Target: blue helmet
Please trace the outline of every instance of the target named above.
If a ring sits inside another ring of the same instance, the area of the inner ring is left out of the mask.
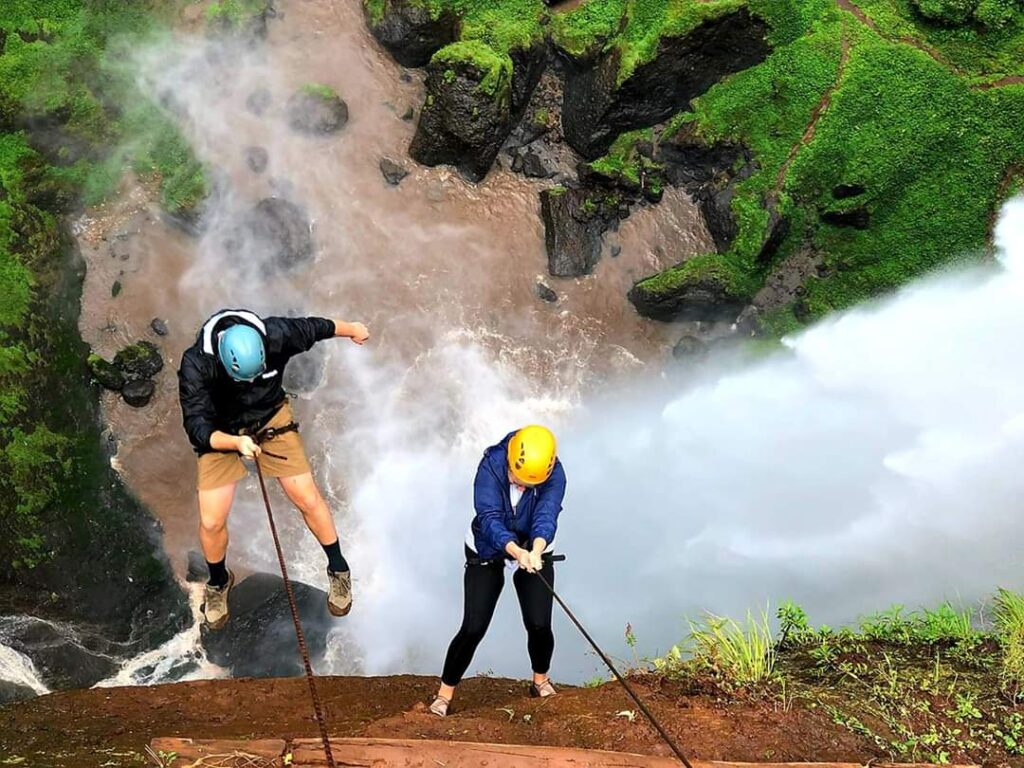
[[[265,348],[262,337],[258,331],[249,325],[237,324],[230,327],[218,336],[218,357],[229,375],[236,381],[251,381],[263,373],[266,368]]]

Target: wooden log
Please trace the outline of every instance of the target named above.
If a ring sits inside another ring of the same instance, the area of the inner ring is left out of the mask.
[[[337,768],[504,768],[680,768],[679,762],[673,757],[554,747],[491,744],[448,741],[333,738],[331,744]],[[261,758],[267,762],[236,763],[247,768],[289,765],[293,768],[325,768],[327,764],[320,739],[273,740],[208,740],[172,738],[156,738],[150,744],[155,752],[176,753],[179,757],[175,767],[218,765],[231,768],[235,765],[226,759],[231,756]],[[693,768],[864,768],[860,763],[750,763],[692,760]],[[875,768],[933,768],[924,764],[880,764]],[[945,768],[978,768],[972,765]],[[221,762],[204,762],[215,758]]]

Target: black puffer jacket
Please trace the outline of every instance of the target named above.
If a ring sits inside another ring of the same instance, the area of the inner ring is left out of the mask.
[[[256,430],[266,424],[286,398],[282,383],[284,369],[290,358],[308,350],[318,341],[335,336],[335,326],[332,320],[317,317],[297,318],[269,317],[264,319],[247,310],[222,310],[205,322],[194,345],[185,351],[178,372],[180,402],[185,430],[197,454],[211,453],[210,438],[215,430],[235,434],[243,430]],[[237,382],[228,375],[216,354],[218,334],[236,324],[246,324],[256,329],[264,337],[267,371],[253,382]]]

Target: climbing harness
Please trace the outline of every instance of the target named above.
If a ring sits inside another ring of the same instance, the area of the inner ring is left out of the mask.
[[[292,617],[316,718],[322,741],[328,768],[336,768],[322,706],[318,693],[308,651],[292,586],[287,572],[287,568],[259,459],[257,456],[255,463],[260,486],[277,555],[290,610]],[[293,431],[299,426],[293,422],[287,431]],[[261,435],[257,442],[267,439]],[[282,428],[275,431],[280,434]]]
[[[620,673],[610,659],[597,644],[545,577],[539,572],[534,572],[552,595],[555,600],[619,682],[683,765],[687,768],[692,768],[691,764],[674,741]],[[551,561],[561,561],[565,559],[564,555],[551,556]]]

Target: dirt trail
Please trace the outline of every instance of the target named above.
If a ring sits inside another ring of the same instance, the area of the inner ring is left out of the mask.
[[[304,679],[286,679],[201,681],[163,686],[84,690],[53,694],[0,710],[0,763],[21,758],[34,768],[137,766],[147,743],[159,736],[230,739],[259,737],[288,739],[317,736]],[[484,677],[465,681],[450,717],[444,721],[425,712],[424,702],[435,691],[435,678],[400,676],[381,678],[323,678],[318,682],[334,737],[408,738],[589,748],[667,756],[668,750],[636,712],[625,694],[617,685],[565,690],[558,697],[542,701],[528,698],[524,682]],[[880,756],[875,747],[816,712],[772,702],[723,704],[709,697],[683,695],[677,689],[640,680],[640,693],[673,737],[693,758],[742,761],[848,761],[864,763]]]
[[[932,59],[953,71],[957,76],[972,77],[970,73],[965,72],[954,64],[936,48],[921,40],[910,36],[897,36],[895,40],[916,48],[929,55]],[[852,0],[836,0],[838,7],[849,12],[878,35],[886,39],[894,39],[879,28],[878,24],[862,9]],[[1024,84],[1024,76],[1012,75],[972,85],[975,90],[987,90],[1014,85]],[[982,73],[977,77],[986,78],[995,76]]]

